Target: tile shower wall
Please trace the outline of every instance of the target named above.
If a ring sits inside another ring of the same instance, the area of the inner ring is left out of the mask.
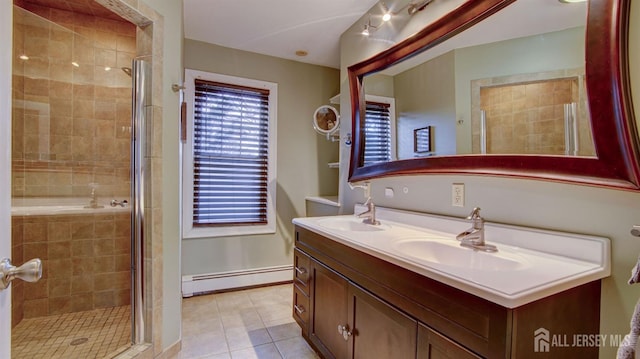
[[[136,51],[136,27],[130,23],[42,7],[26,2],[19,4],[37,16],[17,9],[15,18],[14,45],[12,168],[12,189],[14,197],[56,197],[61,196],[88,197],[90,193],[89,183],[98,183],[98,195],[109,197],[129,196],[129,169],[131,102],[131,78],[120,69],[130,66]],[[19,59],[20,55],[28,55],[28,60]]]
[[[577,79],[559,79],[538,82],[481,88],[480,93],[481,108],[485,110],[487,121],[487,152],[492,153],[563,154],[565,151],[564,104],[578,102],[577,95]]]
[[[23,318],[28,318],[126,305],[130,304],[131,283],[130,230],[130,216],[127,211],[116,214],[74,215],[13,216],[12,221],[12,254],[16,262],[20,263],[31,258],[38,257],[43,261],[43,278],[36,283],[15,282],[13,294],[13,326],[17,325]]]
[[[98,183],[98,196],[110,198],[128,198],[130,186],[129,175],[131,100],[131,78],[122,71],[121,67],[129,67],[136,52],[136,27],[130,23],[41,6],[24,1],[15,1],[14,22],[14,56],[12,126],[12,197],[90,197],[89,183]],[[14,326],[23,318],[85,310],[129,303],[130,283],[129,235],[130,231],[129,214],[113,215],[33,216],[13,217],[12,256],[16,264],[37,256],[44,261],[44,278],[38,283],[14,283],[12,303],[12,322]],[[19,58],[22,54],[28,56],[28,60]]]
[[[480,153],[480,109],[485,110],[487,129],[487,153],[506,154],[511,153],[565,155],[564,103],[577,102],[578,156],[595,156],[595,151],[589,118],[583,81],[584,73],[582,69],[572,69],[553,72],[507,76],[472,81],[472,145],[473,153]]]

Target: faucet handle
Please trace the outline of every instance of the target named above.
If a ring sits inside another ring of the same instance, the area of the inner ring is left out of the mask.
[[[469,220],[481,219],[480,212],[481,208],[479,207],[475,207],[467,218]]]

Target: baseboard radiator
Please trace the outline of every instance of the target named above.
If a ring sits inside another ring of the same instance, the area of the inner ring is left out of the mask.
[[[279,266],[216,273],[194,275],[188,275],[182,276],[182,296],[185,297],[212,292],[252,286],[291,281],[293,277],[293,265]]]

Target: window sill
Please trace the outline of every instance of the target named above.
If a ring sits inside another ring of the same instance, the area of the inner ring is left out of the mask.
[[[271,225],[266,225],[247,226],[225,227],[199,227],[185,228],[183,235],[183,239],[211,238],[222,237],[257,235],[268,234],[275,234],[275,225]]]

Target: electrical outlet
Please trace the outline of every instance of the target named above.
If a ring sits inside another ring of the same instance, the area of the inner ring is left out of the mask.
[[[386,198],[393,198],[394,196],[394,192],[393,188],[387,187],[384,192]]]
[[[453,183],[452,186],[452,206],[460,207],[464,207],[464,184],[462,183]]]

